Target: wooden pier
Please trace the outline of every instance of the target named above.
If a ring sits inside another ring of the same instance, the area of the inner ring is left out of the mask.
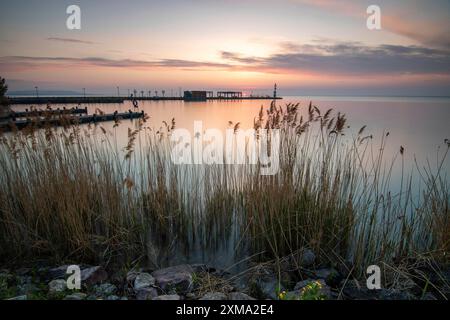
[[[8,131],[21,130],[28,127],[35,128],[41,128],[51,126],[62,126],[80,124],[97,123],[107,121],[117,121],[127,119],[132,119],[143,118],[145,115],[144,111],[140,112],[132,112],[130,109],[128,112],[122,113],[115,112],[111,114],[101,114],[83,115],[79,116],[75,115],[67,115],[65,114],[52,117],[37,117],[33,118],[0,122],[0,131]]]
[[[122,97],[8,97],[9,103],[12,105],[28,105],[51,104],[77,104],[100,103],[122,103],[128,98]]]
[[[11,105],[34,105],[57,104],[91,104],[100,103],[98,104],[122,103],[133,100],[142,101],[183,101],[185,97],[170,97],[154,96],[152,97],[81,97],[19,97],[9,97],[8,99]],[[253,96],[231,95],[212,96],[208,94],[205,100],[267,100],[282,99],[281,97],[263,96]]]
[[[43,109],[30,110],[26,109],[25,111],[17,111],[11,110],[11,112],[6,115],[0,116],[0,120],[5,120],[12,119],[13,121],[19,118],[45,117],[53,116],[57,115],[80,114],[87,114],[88,112],[87,107],[83,108],[77,108],[71,108],[67,109],[65,108],[59,109],[61,108],[55,109],[49,109],[41,110]]]

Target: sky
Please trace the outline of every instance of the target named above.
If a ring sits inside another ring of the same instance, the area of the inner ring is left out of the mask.
[[[183,0],[147,1],[141,0],[123,1],[103,0],[77,1],[55,0],[2,0],[0,14],[0,76],[6,78],[11,90],[34,90],[35,85],[41,90],[70,90],[81,92],[84,87],[89,94],[117,94],[117,86],[124,95],[128,89],[175,92],[180,89],[237,90],[255,94],[271,93],[274,82],[278,84],[280,95],[348,95],[449,96],[450,89],[450,0],[421,1],[417,0],[341,0],[337,1],[321,0]],[[369,30],[366,25],[368,5],[377,4],[381,10],[381,30]],[[66,7],[77,4],[81,10],[81,30],[68,30]]]

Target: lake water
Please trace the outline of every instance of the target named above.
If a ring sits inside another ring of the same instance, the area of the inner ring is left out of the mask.
[[[389,132],[388,141],[385,150],[385,158],[388,162],[395,157],[399,158],[399,150],[402,145],[405,150],[404,158],[405,172],[410,172],[416,165],[415,158],[420,166],[429,166],[435,173],[440,164],[438,160],[447,149],[444,139],[450,139],[450,98],[402,98],[326,97],[286,97],[282,100],[277,101],[277,105],[300,102],[300,109],[302,114],[307,114],[308,105],[310,101],[323,112],[330,108],[337,112],[346,114],[350,127],[347,132],[349,137],[357,133],[362,126],[366,125],[365,135],[373,135],[374,146],[379,146],[381,139]],[[192,132],[194,121],[203,121],[203,129],[214,128],[223,130],[229,127],[229,121],[236,123],[240,122],[242,129],[252,128],[254,118],[259,112],[261,106],[269,107],[271,100],[214,101],[204,102],[162,101],[139,101],[139,109],[144,111],[151,117],[146,125],[158,130],[162,125],[163,120],[169,123],[175,118],[177,128],[186,128]],[[212,262],[224,266],[232,265],[236,260],[233,249],[230,252],[229,246],[216,248],[212,254],[207,254],[199,249],[193,251],[193,255],[186,261],[182,256],[176,256],[177,262]],[[118,128],[113,129],[114,122],[106,122],[98,124],[112,133],[115,129],[119,147],[125,147],[128,139],[127,134],[128,128],[134,128],[137,120],[124,120]],[[87,105],[90,114],[99,109],[107,113],[111,113],[115,111],[124,112],[134,108],[130,100],[122,104],[91,104]],[[391,183],[392,191],[398,190],[401,172],[401,165],[398,160],[393,168]],[[450,170],[450,156],[443,163],[441,172],[448,183]],[[413,185],[417,196],[420,191],[420,176],[416,174],[413,178]],[[12,106],[16,110],[23,110],[30,106]],[[75,107],[75,105],[57,105],[66,108]],[[36,106],[41,109],[46,106]]]
[[[431,164],[435,164],[438,150],[444,150],[444,139],[450,139],[450,98],[434,98],[360,97],[286,97],[282,100],[278,100],[277,104],[282,105],[300,102],[301,109],[305,114],[310,100],[323,111],[332,107],[336,112],[346,113],[351,132],[357,132],[363,125],[367,125],[366,134],[373,134],[375,144],[379,141],[385,131],[390,133],[386,151],[387,157],[396,155],[402,145],[405,149],[405,164],[410,166],[414,165],[414,157],[420,163],[424,163],[428,160]],[[226,129],[230,120],[234,123],[240,122],[240,127],[244,129],[253,127],[253,119],[258,113],[261,106],[268,107],[271,100],[255,100],[219,101],[215,100],[206,102],[160,101],[139,101],[139,109],[145,111],[150,117],[148,125],[157,130],[162,126],[162,121],[169,122],[175,118],[177,128],[186,128],[192,132],[194,121],[203,121],[203,129],[211,128]],[[122,104],[87,104],[89,114],[99,109],[109,114],[115,111],[124,112],[133,108],[131,101],[127,101]],[[123,121],[118,130],[119,145],[126,145],[128,127],[133,127],[133,121]],[[112,131],[113,123],[107,122],[100,125],[106,129]],[[29,106],[12,106],[16,110],[23,110]],[[69,108],[76,105],[59,105]],[[448,160],[445,167],[450,168]]]

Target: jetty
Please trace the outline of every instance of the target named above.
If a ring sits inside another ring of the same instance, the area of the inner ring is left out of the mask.
[[[48,117],[36,117],[24,119],[4,121],[0,123],[0,131],[8,131],[21,130],[28,127],[33,128],[42,128],[54,126],[63,126],[80,124],[97,123],[107,121],[118,121],[126,119],[134,119],[143,118],[145,115],[144,111],[138,112],[134,112],[130,111],[122,113],[115,112],[111,114],[99,114],[85,115],[65,114]]]
[[[9,103],[12,105],[28,105],[51,104],[77,104],[100,103],[122,103],[128,98],[124,97],[8,97]]]
[[[247,96],[239,91],[218,91],[215,95],[213,91],[184,91],[184,96],[171,96],[157,95],[157,93],[153,96],[149,93],[146,97],[142,92],[142,95],[132,94],[128,96],[119,96],[115,97],[109,96],[93,96],[85,97],[81,96],[67,97],[8,97],[9,103],[12,105],[20,105],[69,104],[93,104],[97,103],[101,104],[116,103],[123,103],[126,101],[196,101],[219,100],[268,100],[283,99],[276,95],[276,90],[274,91],[274,95],[251,95]]]
[[[44,117],[59,115],[70,114],[87,114],[88,112],[87,107],[81,108],[75,107],[77,108],[71,108],[67,109],[65,108],[59,109],[61,108],[53,109],[36,109],[30,110],[26,109],[25,111],[17,111],[11,110],[7,115],[0,116],[0,120],[5,120],[12,119],[14,120],[18,118]]]

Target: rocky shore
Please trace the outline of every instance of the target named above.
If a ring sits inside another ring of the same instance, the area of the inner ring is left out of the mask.
[[[131,270],[112,270],[99,266],[80,265],[81,289],[72,291],[67,288],[68,265],[53,267],[42,265],[31,268],[8,269],[0,267],[0,299],[19,300],[187,300],[255,300],[259,299],[302,300],[354,299],[399,300],[433,300],[449,298],[450,269],[439,275],[428,274],[429,283],[424,283],[411,277],[400,279],[397,286],[375,290],[368,290],[364,279],[355,279],[350,272],[339,267],[323,266],[315,267],[315,254],[310,249],[297,256],[293,255],[279,262],[276,266],[270,263],[255,265],[242,275],[232,275],[223,270],[203,264],[180,265],[154,270],[139,268]]]

